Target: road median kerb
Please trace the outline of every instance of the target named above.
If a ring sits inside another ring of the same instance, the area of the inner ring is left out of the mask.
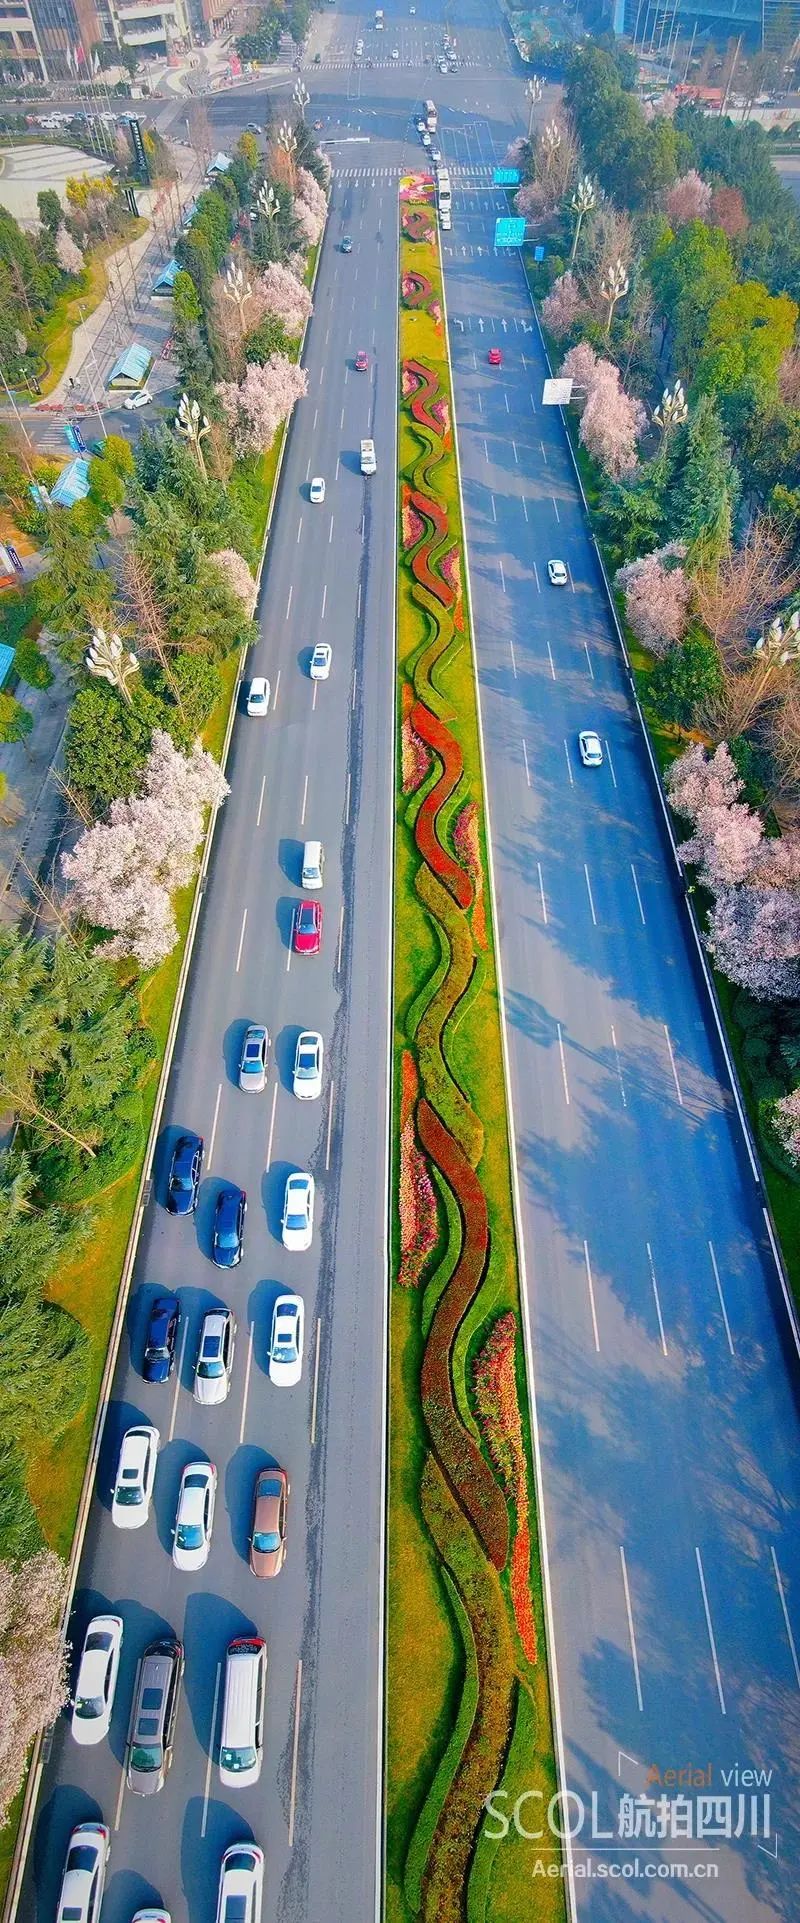
[[[686,888],[670,811],[660,772],[654,754],[648,726],[641,707],[622,629],[599,542],[593,528],[592,519],[571,437],[567,427],[563,408],[559,408],[566,442],[578,486],[616,635],[630,680],[632,698],[640,727],[650,770],[692,935],[730,1085],[754,1181],[760,1193],[768,1236],[796,1349],[800,1357],[800,1321],[790,1286],[754,1134],[747,1113],[744,1094],[728,1037],[716,986],[710,969],[695,905]],[[553,371],[526,265],[522,260],[526,285],[548,373],[552,379]]]
[[[208,821],[170,1023],[115,1308],[69,1560],[61,1626],[65,1634],[72,1606],[100,1451],[145,1207],[150,1197],[154,1150],[160,1126],[195,940],[219,808],[213,808]],[[42,1774],[49,1747],[49,1730],[38,1737],[33,1747],[17,1837],[0,1923],[14,1923],[20,1899]],[[260,588],[285,453],[294,416],[284,427],[256,578],[257,596]],[[241,651],[236,680],[232,691],[219,765],[225,770],[236,715],[247,649]],[[327,227],[327,221],[318,248],[309,291],[315,288]],[[303,326],[298,357],[301,363],[311,316]]]

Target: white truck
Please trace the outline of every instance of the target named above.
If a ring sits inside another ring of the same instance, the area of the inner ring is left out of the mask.
[[[362,439],[360,445],[360,467],[362,475],[371,475],[377,471],[377,466],[374,443],[371,439]]]

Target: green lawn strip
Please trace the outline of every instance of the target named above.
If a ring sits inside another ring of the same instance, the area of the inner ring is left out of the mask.
[[[121,250],[123,242],[97,243],[86,262],[76,290],[63,293],[39,330],[38,341],[48,369],[40,378],[41,393],[44,398],[52,393],[65,372],[70,357],[75,330],[92,314],[106,295],[108,282],[106,261]],[[148,223],[142,218],[130,223],[126,238],[129,242],[146,231]]]
[[[424,1336],[459,1249],[451,1244],[428,1271],[423,1295],[393,1289],[391,1308],[390,1540],[388,1606],[388,1762],[387,1917],[394,1923],[411,1917],[401,1886],[409,1848],[406,1893],[420,1889],[436,1821],[463,1747],[463,1730],[473,1719],[460,1705],[465,1682],[462,1635],[452,1636],[452,1603],[442,1585],[443,1570],[420,1518],[421,1474],[428,1452],[419,1399],[419,1376]],[[519,1310],[507,1121],[494,955],[491,946],[444,1026],[441,1043],[454,1079],[481,1119],[484,1143],[477,1166],[487,1205],[491,1242],[486,1274],[454,1344],[452,1360],[456,1406],[473,1435],[478,1434],[468,1395],[472,1350],[502,1309]],[[407,1035],[419,1043],[418,1024],[430,1031],[423,1080],[428,1083],[436,1026],[429,1010],[442,985],[441,953],[452,946],[456,923],[469,926],[442,885],[419,888],[420,857],[410,837],[420,797],[431,785],[431,776],[413,799],[399,796],[395,912],[396,1085]],[[450,841],[453,821],[467,799],[477,801],[484,878],[487,870],[475,682],[468,633],[454,632],[448,642],[422,634],[424,618],[401,553],[398,589],[399,692],[412,670],[417,694],[444,719],[464,755],[463,775],[436,822],[437,838]],[[541,1574],[535,1567],[532,1583],[540,1662],[532,1672],[522,1656],[486,1656],[502,1696],[520,1672],[532,1683],[536,1712],[527,1719],[533,1747],[519,1766],[513,1745],[503,1764],[525,1786],[533,1780],[555,1783],[543,1626]],[[447,540],[431,551],[431,566],[442,548],[463,544],[454,451],[432,459],[424,432],[401,409],[399,439],[401,474],[445,505],[449,516]],[[499,1854],[493,1846],[480,1874],[491,1881],[491,1917],[563,1917],[561,1887],[550,1882],[534,1912],[509,1841]],[[458,1557],[466,1592],[490,1607],[504,1627],[497,1647],[518,1647],[508,1588],[484,1560],[470,1527],[458,1525]],[[430,315],[401,313],[401,353],[432,368],[453,410],[442,339]],[[438,257],[430,247],[405,245],[406,256],[439,287]],[[459,1210],[444,1181],[436,1183],[449,1223],[458,1232]],[[523,1386],[521,1411],[531,1493],[530,1422]],[[443,1660],[435,1667],[418,1659],[434,1643]],[[464,1812],[462,1779],[455,1787],[455,1819]],[[533,1553],[537,1553],[535,1506],[531,1500],[530,1524]],[[483,895],[488,938],[492,940],[490,901]],[[438,1885],[442,1864],[428,1866]],[[398,1120],[395,1112],[395,1167]]]
[[[463,1673],[455,1722],[424,1803],[407,1857],[404,1880],[406,1900],[415,1915],[421,1906],[422,1880],[430,1846],[444,1801],[474,1718],[478,1697],[478,1678],[477,1661],[471,1625],[457,1590],[447,1569],[441,1569],[444,1590],[450,1604],[461,1641],[463,1654]]]
[[[521,1836],[513,1823],[504,1837],[490,1834],[500,1828],[497,1819],[488,1819],[477,1843],[468,1886],[466,1923],[551,1923],[567,1915],[561,1877],[534,1871],[538,1862],[549,1872],[560,1866],[560,1855],[546,1831],[542,1846]],[[507,1816],[513,1811],[517,1798],[529,1791],[539,1791],[542,1801],[529,1801],[522,1808],[522,1821],[529,1830],[546,1829],[546,1811],[557,1786],[554,1760],[539,1737],[543,1721],[549,1727],[549,1707],[544,1676],[539,1670],[532,1690],[518,1684],[513,1733],[499,1787],[507,1799],[496,1806]]]

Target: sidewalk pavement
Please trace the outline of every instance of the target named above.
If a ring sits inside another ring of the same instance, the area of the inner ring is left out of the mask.
[[[54,651],[45,650],[54,678],[49,689],[32,689],[20,683],[14,697],[34,715],[34,729],[27,743],[0,744],[0,768],[7,775],[8,786],[0,815],[0,921],[14,924],[40,901],[22,863],[49,885],[66,815],[64,799],[52,773],[53,766],[61,772],[66,722],[73,691],[71,674]]]

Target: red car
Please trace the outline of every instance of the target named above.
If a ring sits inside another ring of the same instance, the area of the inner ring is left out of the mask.
[[[365,350],[361,349],[356,353],[354,366],[356,371],[367,371],[369,366],[368,356]]]
[[[319,952],[321,945],[323,914],[321,904],[315,901],[301,901],[295,911],[293,927],[293,945],[296,953],[311,954]]]
[[[501,350],[498,347],[494,346],[489,349],[488,356],[488,363],[492,366],[500,366],[502,362]]]

